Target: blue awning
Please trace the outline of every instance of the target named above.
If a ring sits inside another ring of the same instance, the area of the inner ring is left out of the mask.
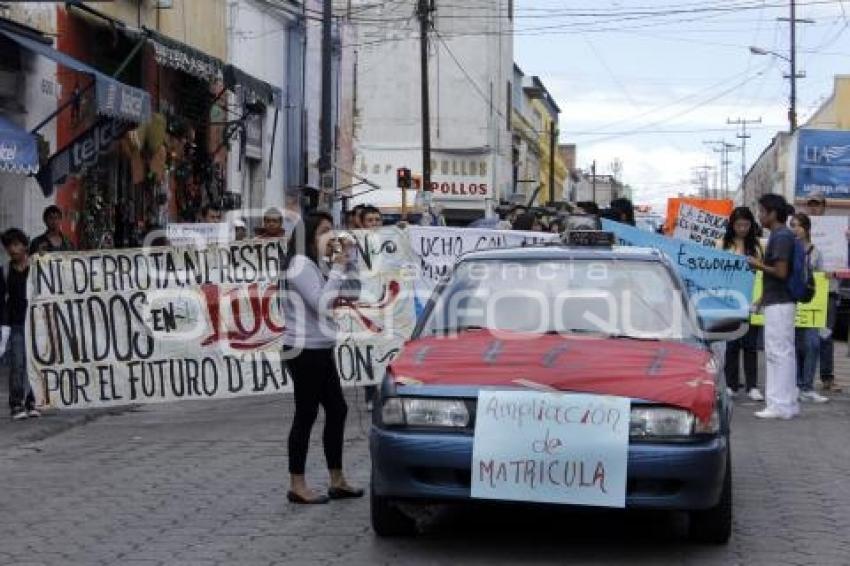
[[[38,143],[35,136],[0,115],[0,172],[8,172],[24,174],[34,174],[38,172],[39,162]]]
[[[99,114],[136,123],[142,123],[149,120],[151,113],[151,103],[149,94],[145,91],[125,84],[64,53],[57,50],[50,46],[5,28],[0,27],[0,33],[24,48],[48,58],[61,65],[94,76],[95,82],[97,109]]]

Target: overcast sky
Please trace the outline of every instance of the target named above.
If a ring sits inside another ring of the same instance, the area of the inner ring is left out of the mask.
[[[762,118],[762,126],[752,126],[747,162],[751,165],[779,129],[787,129],[788,81],[782,78],[788,63],[770,56],[751,55],[749,45],[788,54],[788,24],[776,18],[789,16],[787,2],[776,0],[516,0],[515,59],[527,74],[541,76],[561,107],[561,142],[578,144],[578,166],[586,169],[595,158],[599,172],[609,172],[610,162],[622,160],[622,179],[635,187],[635,203],[662,206],[667,197],[692,190],[693,167],[719,164],[719,157],[704,141],[725,139],[737,144],[736,127],[725,125],[728,118]],[[798,81],[798,111],[800,124],[831,94],[834,74],[850,73],[850,1],[799,0],[797,17],[815,19],[815,24],[798,24],[799,67],[808,77]],[[733,154],[729,183],[734,189],[740,181],[740,152]]]

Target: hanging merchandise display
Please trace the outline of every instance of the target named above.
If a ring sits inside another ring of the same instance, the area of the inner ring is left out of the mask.
[[[106,178],[106,171],[99,166],[92,166],[81,176],[81,187],[85,196],[84,207],[80,219],[82,230],[80,245],[82,249],[105,249],[114,247],[113,237],[114,225],[114,206]]]

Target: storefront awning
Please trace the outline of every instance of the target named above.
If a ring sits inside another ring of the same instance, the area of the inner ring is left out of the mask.
[[[0,115],[0,172],[9,172],[21,174],[34,174],[38,172],[39,164],[38,142],[35,136]]]
[[[256,78],[251,75],[232,65],[228,64],[224,70],[224,77],[225,85],[228,90],[234,91],[237,86],[242,87],[249,98],[253,96],[268,106],[273,107],[279,110],[281,108],[282,92],[280,88],[273,86],[266,82]]]
[[[234,91],[237,86],[242,88],[250,97],[254,97],[268,106],[280,109],[282,96],[281,89],[253,76],[230,64],[226,64],[218,58],[145,27],[144,32],[154,48],[155,58],[159,65],[181,71],[211,84],[222,80],[226,89]]]
[[[211,84],[223,79],[224,64],[221,60],[183,43],[168,37],[144,26],[143,31],[154,48],[155,59],[159,65],[181,71]]]
[[[151,103],[149,94],[143,90],[127,85],[98,71],[92,67],[50,46],[0,26],[0,34],[15,42],[22,47],[52,60],[61,65],[93,76],[95,80],[97,110],[99,114],[136,123],[146,122],[151,116]]]

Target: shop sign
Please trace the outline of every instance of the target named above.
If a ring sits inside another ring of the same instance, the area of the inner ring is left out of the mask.
[[[50,158],[37,177],[39,183],[45,195],[51,195],[54,185],[64,183],[69,176],[79,174],[86,168],[96,163],[100,156],[110,151],[112,144],[120,138],[128,130],[128,123],[110,118],[101,118],[94,126],[79,136],[67,146]]]
[[[436,200],[485,200],[493,197],[493,190],[491,184],[492,155],[451,155],[434,152],[431,162],[431,192]],[[360,154],[356,160],[356,172],[386,189],[396,186],[396,170],[401,167],[411,167],[414,178],[421,178],[421,171],[414,169],[422,162],[419,152],[389,151],[384,153]]]
[[[150,117],[151,112],[149,95],[145,91],[112,80],[108,81],[98,81],[96,91],[98,113],[138,123],[146,122]]]

